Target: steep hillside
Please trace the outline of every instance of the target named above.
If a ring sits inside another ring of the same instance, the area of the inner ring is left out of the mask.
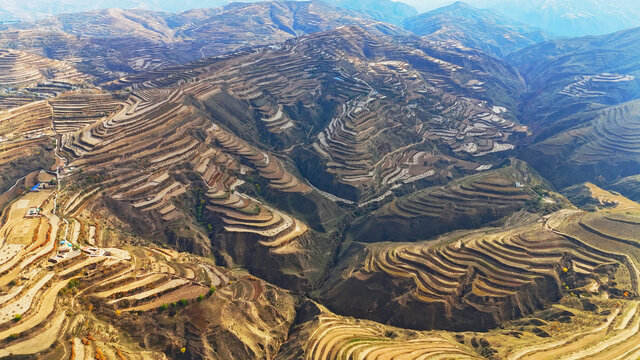
[[[525,207],[526,203],[532,201],[536,196],[531,187],[543,185],[541,180],[531,173],[523,162],[515,162],[510,166],[484,172],[450,182],[446,185],[427,188],[395,199],[381,208],[355,221],[349,231],[348,237],[356,241],[369,242],[392,241],[411,241],[422,240],[457,229],[478,227],[508,215]]]
[[[557,126],[564,125],[568,128],[529,147],[522,153],[522,157],[538,168],[543,174],[560,187],[568,186],[581,181],[596,181],[601,185],[616,181],[620,178],[635,175],[640,172],[640,160],[637,155],[638,143],[638,137],[637,132],[640,125],[640,101],[637,100],[620,105],[578,114],[563,119]]]
[[[527,89],[521,109],[523,121],[534,130],[536,143],[523,152],[523,159],[529,161],[560,188],[586,181],[597,181],[599,185],[605,185],[622,177],[636,175],[638,169],[635,158],[634,133],[639,114],[637,100],[640,96],[640,58],[636,44],[640,39],[640,29],[636,28],[602,36],[552,41],[536,45],[508,56],[506,60],[518,68],[527,82]]]
[[[640,201],[640,175],[634,175],[627,177],[623,178],[617,181],[610,186],[611,189],[621,193],[630,199],[636,201],[636,202]]]
[[[62,15],[38,21],[8,25],[6,30],[0,32],[0,48],[9,48],[25,50],[55,59],[73,61],[85,72],[94,75],[99,81],[112,80],[128,73],[133,73],[175,64],[182,64],[209,56],[224,54],[242,49],[276,43],[305,34],[326,30],[345,25],[358,25],[380,34],[394,34],[403,32],[390,25],[367,19],[368,15],[338,8],[321,2],[309,1],[266,1],[258,3],[235,3],[219,8],[186,11],[178,14],[140,10],[127,10],[111,9]]]
[[[401,1],[387,0],[326,0],[325,2],[332,4],[343,9],[354,10],[367,15],[372,19],[396,25],[400,25],[407,18],[417,15],[417,11],[412,7]]]
[[[551,37],[539,29],[522,24],[491,11],[475,8],[463,2],[457,2],[451,5],[406,19],[403,23],[403,27],[408,30],[432,40],[443,41],[456,41],[465,46],[482,50],[491,55],[502,58],[513,52],[537,43],[547,40]]]
[[[516,124],[507,108],[514,106],[511,89],[515,92],[522,88],[522,82],[513,69],[487,55],[408,38],[402,45],[372,35],[357,26],[340,29],[291,41],[276,49],[269,49],[228,60],[214,59],[185,67],[127,77],[110,84],[111,88],[166,86],[187,82],[185,74],[221,90],[210,92],[204,103],[210,113],[249,142],[266,143],[289,154],[303,176],[330,199],[338,199],[344,203],[365,205],[385,198],[398,188],[410,189],[414,182],[434,182],[491,167],[513,149],[515,140],[526,133],[526,128]],[[243,115],[233,108],[249,109]]]
[[[623,261],[620,255],[609,255],[570,241],[545,229],[542,224],[529,225],[473,233],[464,237],[448,236],[429,242],[391,244],[385,243],[375,244],[356,250],[339,265],[320,297],[327,306],[338,313],[369,319],[402,327],[422,330],[437,329],[481,331],[501,325],[507,321],[529,315],[548,306],[562,297],[566,285],[577,288],[584,286],[600,276],[611,278]],[[622,283],[610,282],[605,286],[631,286],[627,279],[621,278]]]

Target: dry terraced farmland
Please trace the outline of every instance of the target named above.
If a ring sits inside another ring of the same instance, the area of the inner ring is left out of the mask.
[[[633,269],[620,254],[610,255],[587,246],[582,246],[544,229],[541,224],[502,232],[468,236],[450,243],[435,245],[429,242],[412,244],[386,245],[368,245],[365,256],[355,256],[353,262],[323,295],[323,300],[342,313],[354,314],[383,322],[390,322],[398,326],[423,329],[440,328],[463,330],[492,328],[507,320],[519,318],[546,307],[563,296],[563,288],[570,280],[576,288],[588,283],[594,284],[591,292],[597,293],[600,286],[631,284],[630,279],[622,274]],[[368,314],[367,309],[375,303],[384,306],[384,311]],[[394,284],[387,288],[389,295],[376,291],[381,283]],[[330,300],[356,297],[357,301],[345,302]],[[622,266],[627,268],[618,274],[615,269]]]
[[[515,161],[508,167],[478,174],[452,181],[446,185],[427,188],[395,199],[354,223],[350,230],[351,236],[365,242],[418,240],[425,239],[458,228],[470,228],[477,227],[500,218],[524,207],[527,202],[534,199],[534,194],[531,188],[535,181],[524,163]],[[533,182],[527,184],[528,180]]]
[[[119,334],[124,328],[116,328],[104,320],[119,318],[123,327],[144,329],[171,318],[177,312],[198,326],[203,335],[200,345],[193,340],[174,344],[176,354],[188,342],[191,353],[215,357],[211,351],[230,354],[242,350],[249,356],[268,356],[277,350],[271,342],[275,338],[283,338],[293,319],[293,301],[285,292],[252,276],[223,269],[204,259],[167,249],[140,246],[117,248],[102,248],[88,245],[87,233],[75,237],[76,228],[52,213],[52,191],[30,193],[14,201],[7,216],[3,217],[1,254],[2,268],[0,276],[0,357],[43,353],[53,356],[64,354],[64,358],[83,355],[91,357],[113,356],[136,359],[162,358],[162,348],[143,350],[135,342],[123,341]],[[25,210],[37,203],[42,209],[42,218],[24,219]],[[153,332],[143,331],[131,333],[142,341]],[[224,344],[231,334],[236,334],[237,345]],[[236,317],[240,312],[246,314],[241,327]],[[58,242],[68,236],[73,239],[73,248],[66,242]],[[52,263],[49,259],[55,254],[65,254]],[[72,220],[84,227],[82,216]],[[201,322],[218,322],[208,327]],[[192,309],[196,304],[208,310]],[[28,222],[35,222],[36,226],[27,227]],[[174,340],[183,338],[171,335]],[[210,317],[212,311],[218,315]]]
[[[450,178],[457,171],[467,174],[494,166],[481,160],[481,156],[513,150],[513,135],[525,133],[527,128],[517,124],[504,115],[504,107],[490,107],[490,101],[474,99],[467,96],[468,87],[456,77],[465,68],[419,51],[414,51],[375,37],[356,27],[344,27],[336,30],[307,37],[304,41],[289,41],[277,47],[242,53],[234,57],[221,56],[153,72],[124,77],[108,85],[112,88],[154,89],[196,82],[192,88],[208,110],[220,115],[220,122],[245,140],[264,141],[279,149],[290,151],[299,146],[307,132],[314,134],[315,141],[301,153],[293,156],[303,175],[330,197],[340,198],[345,203],[356,202],[363,205],[385,199],[392,190],[419,180],[435,181]],[[481,80],[469,80],[479,93],[486,91]],[[340,40],[345,37],[356,38],[360,43],[347,46]],[[251,111],[244,120],[234,102]],[[321,112],[336,114],[330,119],[316,119]],[[320,166],[326,170],[320,175],[311,165]],[[408,56],[410,62],[394,60]],[[326,102],[332,102],[330,107],[322,108]],[[397,94],[402,94],[402,101],[397,101]],[[478,61],[478,57],[470,57],[470,61]],[[443,168],[441,159],[448,165]],[[341,66],[348,61],[350,66]]]
[[[270,247],[281,247],[306,232],[307,228],[302,222],[255,199],[234,190],[242,182],[228,172],[234,169],[241,172],[254,172],[268,182],[270,188],[280,192],[307,194],[312,189],[287,170],[281,160],[265,151],[261,151],[221,128],[195,109],[182,104],[186,96],[207,90],[199,86],[186,86],[170,92],[144,90],[133,94],[120,110],[112,117],[88,127],[82,132],[64,137],[65,149],[73,156],[80,157],[69,165],[82,168],[86,171],[100,173],[105,166],[119,169],[103,181],[107,194],[120,201],[128,201],[136,211],[159,213],[163,220],[174,221],[182,218],[171,200],[187,192],[187,184],[177,180],[173,168],[183,163],[192,163],[206,186],[206,209],[221,216],[226,232],[249,232],[261,236],[261,244]],[[66,200],[65,212],[74,212],[81,204],[98,195],[95,189]],[[195,129],[207,135],[203,140],[192,135]],[[240,165],[237,158],[244,160],[252,167]],[[147,164],[144,168],[138,167],[140,163]],[[134,171],[122,171],[127,168]]]
[[[89,79],[89,77],[77,71],[73,66],[63,62],[37,56],[26,52],[14,50],[0,50],[0,86],[6,88],[14,88],[31,86],[46,80],[59,81],[73,83],[78,83]]]
[[[443,334],[424,332],[412,332],[364,320],[360,320],[336,315],[325,309],[320,305],[314,304],[322,312],[310,320],[296,326],[292,335],[284,345],[276,359],[280,360],[289,359],[305,359],[312,360],[335,359],[354,359],[362,360],[366,359],[387,360],[414,359],[478,359],[482,358],[469,347],[459,343],[449,334]]]

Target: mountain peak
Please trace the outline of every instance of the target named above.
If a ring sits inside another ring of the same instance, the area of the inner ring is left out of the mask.
[[[463,1],[457,1],[443,8],[463,8],[476,9],[476,8],[467,3]]]
[[[490,10],[476,8],[463,1],[458,1],[452,4],[408,19],[404,22],[403,27],[408,30],[422,36],[428,36],[433,40],[443,41],[450,40],[458,42],[467,47],[482,49],[489,54],[498,57],[503,57],[512,52],[545,40],[549,38],[541,30],[519,23],[507,17],[499,15]]]

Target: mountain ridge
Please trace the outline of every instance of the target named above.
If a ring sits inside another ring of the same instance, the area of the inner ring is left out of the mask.
[[[453,4],[407,19],[403,23],[404,28],[417,34],[435,40],[444,41],[451,40],[459,42],[464,46],[481,49],[494,56],[501,58],[513,52],[534,44],[548,40],[551,36],[545,33],[540,29],[528,26],[488,10],[475,8],[461,0]]]

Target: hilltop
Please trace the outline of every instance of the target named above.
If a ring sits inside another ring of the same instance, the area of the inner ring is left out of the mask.
[[[502,58],[511,53],[534,44],[548,40],[551,37],[540,29],[525,25],[489,10],[475,8],[463,2],[459,1],[451,5],[444,7],[406,19],[403,23],[404,28],[417,34],[433,40],[444,41],[456,41],[467,47],[480,49],[495,57]]]
[[[0,47],[31,51],[42,56],[75,62],[86,72],[103,81],[115,79],[129,73],[151,70],[164,66],[182,64],[203,58],[281,42],[305,34],[323,31],[345,25],[357,25],[380,34],[398,34],[404,31],[391,25],[368,19],[366,14],[337,8],[322,2],[310,1],[266,1],[257,3],[236,3],[217,8],[194,10],[178,13],[138,10],[105,9],[81,13],[65,14],[37,21],[8,25],[6,30],[0,32]]]

